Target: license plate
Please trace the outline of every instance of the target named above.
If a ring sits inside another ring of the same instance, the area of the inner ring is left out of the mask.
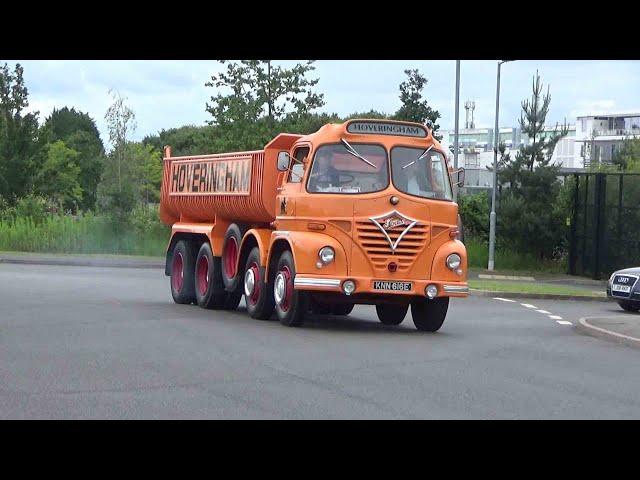
[[[617,284],[613,284],[612,287],[612,291],[624,293],[630,293],[631,287],[629,286],[621,285]]]
[[[373,290],[398,291],[411,291],[413,287],[412,282],[385,281],[373,281]]]

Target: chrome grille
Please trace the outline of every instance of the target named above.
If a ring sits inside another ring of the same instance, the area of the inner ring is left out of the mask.
[[[402,272],[406,271],[411,267],[419,253],[426,247],[428,235],[428,226],[419,224],[414,226],[411,230],[404,235],[394,253],[388,241],[383,233],[377,226],[367,219],[366,221],[357,221],[356,223],[358,242],[364,249],[376,269],[387,269],[388,262],[395,261],[398,265],[398,272]],[[398,228],[393,230],[386,231],[394,244],[405,228]]]

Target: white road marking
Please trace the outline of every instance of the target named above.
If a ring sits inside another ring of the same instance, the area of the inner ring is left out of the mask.
[[[522,303],[520,305],[526,308],[530,309],[534,309],[536,312],[547,315],[551,319],[556,320],[556,323],[563,325],[573,325],[573,323],[569,321],[563,320],[562,316],[552,314],[552,313],[546,310],[540,309],[534,305],[530,304]],[[507,299],[499,297],[493,297],[494,301],[495,300],[506,302],[515,303],[515,300]]]

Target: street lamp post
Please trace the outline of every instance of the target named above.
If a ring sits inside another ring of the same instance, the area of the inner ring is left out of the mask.
[[[496,200],[497,178],[497,158],[499,139],[499,107],[500,79],[501,65],[510,61],[510,60],[498,61],[497,68],[496,106],[494,138],[494,151],[493,174],[493,179],[492,198],[490,218],[489,247],[488,271],[494,271],[495,241],[496,213],[495,208]]]
[[[460,60],[456,60],[456,83],[455,106],[455,121],[454,144],[454,169],[457,170],[458,168],[458,149],[459,127],[459,103],[460,81]]]

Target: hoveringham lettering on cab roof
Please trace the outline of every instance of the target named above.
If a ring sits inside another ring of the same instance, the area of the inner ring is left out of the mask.
[[[244,158],[222,159],[195,161],[178,161],[172,162],[171,169],[170,193],[182,195],[199,194],[242,194],[246,195],[250,194],[251,174],[251,157]]]
[[[354,122],[347,125],[347,130],[349,133],[372,134],[394,135],[405,136],[426,137],[427,133],[425,129],[419,126],[400,124],[377,122]]]

